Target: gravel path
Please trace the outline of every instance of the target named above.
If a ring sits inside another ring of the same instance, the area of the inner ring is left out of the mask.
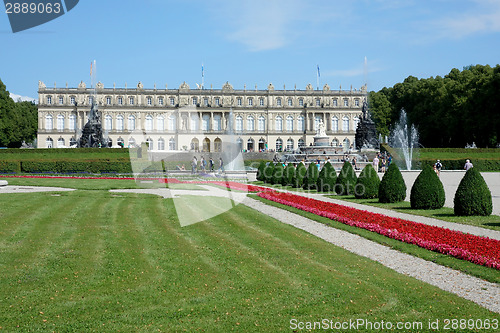
[[[500,288],[497,284],[491,283],[455,270],[400,252],[348,232],[336,229],[278,208],[267,205],[257,200],[246,198],[242,203],[282,222],[303,230],[328,242],[354,253],[376,261],[398,272],[425,282],[474,302],[496,313],[500,313]]]

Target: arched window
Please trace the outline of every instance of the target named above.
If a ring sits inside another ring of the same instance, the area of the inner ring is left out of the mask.
[[[340,146],[339,145],[339,143],[338,139],[333,139],[331,143],[331,146],[336,147]]]
[[[47,131],[51,131],[53,128],[53,116],[49,114],[50,115],[46,115],[45,120],[45,128]]]
[[[117,132],[118,131],[123,131],[124,129],[124,117],[122,115],[118,115],[116,119]]]
[[[288,106],[293,106],[293,102],[292,98],[289,98],[288,101]]]
[[[176,150],[176,143],[174,138],[170,138],[169,141],[169,150]]]
[[[112,130],[112,116],[110,115],[106,115],[105,118],[105,129],[109,131]]]
[[[62,116],[61,114],[57,116],[57,130],[61,132],[64,131],[64,122],[65,118],[63,114]]]
[[[266,149],[266,141],[262,138],[260,139],[259,140],[259,151],[265,151]]]
[[[298,147],[301,148],[305,146],[305,143],[303,139],[299,139],[298,142]]]
[[[286,146],[287,151],[292,151],[294,148],[294,140],[290,138],[290,139],[287,140],[287,148]]]
[[[203,141],[203,150],[201,151],[206,152],[210,152],[210,140],[209,138],[205,138]]]
[[[321,122],[322,118],[321,116],[317,115],[315,117],[314,127],[314,131],[317,131],[319,127],[319,123]]]
[[[154,144],[153,140],[150,138],[149,138],[146,140],[148,147],[149,152],[151,150],[153,150]]]
[[[359,117],[355,116],[353,120],[354,130],[356,130],[360,121]]]
[[[64,138],[60,137],[62,138],[59,138],[57,144],[57,148],[64,148],[65,146],[65,142]]]
[[[281,116],[277,116],[275,119],[275,127],[276,131],[283,131],[283,118]]]
[[[277,98],[276,102],[277,106],[282,106],[282,102],[281,98]]]
[[[171,131],[176,131],[176,116],[172,114],[169,116],[168,123],[168,130]]]
[[[77,143],[76,139],[74,138],[76,137],[71,137],[70,140],[70,146],[75,146]]]
[[[345,115],[342,119],[342,128],[343,132],[348,132],[349,130],[349,118],[346,116]]]
[[[158,141],[158,150],[162,150],[161,151],[165,150],[165,140],[162,138],[161,137]]]
[[[220,138],[216,138],[214,141],[214,151],[217,152],[221,152],[222,150],[222,142]]]
[[[302,132],[305,130],[305,124],[304,117],[302,115],[297,118],[298,128],[298,130]]]
[[[255,142],[252,138],[249,138],[247,142],[247,151],[252,151],[254,150],[254,146]]]
[[[287,116],[286,121],[286,129],[288,132],[292,132],[293,130],[293,117],[291,116]]]
[[[338,132],[338,119],[337,117],[333,117],[331,121],[331,127],[333,132]]]
[[[278,138],[276,141],[276,150],[277,152],[281,152],[283,149],[283,143],[282,139]]]
[[[222,130],[222,126],[221,117],[220,115],[215,115],[213,119],[213,130],[216,131],[220,131]]]
[[[156,117],[157,129],[157,131],[164,131],[165,128],[164,123],[164,117],[161,115],[160,115]]]
[[[241,151],[243,150],[243,140],[240,138],[238,138],[237,141],[238,150]]]
[[[148,131],[152,131],[153,129],[153,117],[151,115],[147,115],[146,117],[145,130]]]
[[[131,131],[135,130],[135,125],[136,127],[135,121],[136,119],[134,115],[129,115],[128,118],[128,130]]]
[[[206,114],[202,116],[202,127],[203,131],[210,131],[210,115]]]
[[[53,148],[53,139],[49,137],[49,138],[46,139],[46,148]]]
[[[265,131],[265,117],[263,116],[259,116],[258,121],[258,131],[262,132]]]
[[[347,149],[350,147],[350,140],[347,138],[345,138],[343,142],[343,146],[346,150]]]
[[[134,147],[136,146],[136,142],[134,138],[132,137],[130,137],[128,142],[128,146],[130,147]]]
[[[255,124],[254,117],[252,116],[248,116],[247,119],[247,131],[254,131],[255,129]]]
[[[191,150],[198,151],[199,151],[199,140],[197,138],[193,138],[191,141]]]
[[[76,115],[72,114],[69,117],[69,130],[72,131],[76,131],[77,124]]]
[[[240,132],[243,131],[243,117],[241,116],[237,116],[236,119],[236,126],[235,130]]]

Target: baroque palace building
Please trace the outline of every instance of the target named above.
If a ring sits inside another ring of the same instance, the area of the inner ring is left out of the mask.
[[[244,151],[287,151],[296,150],[302,146],[311,145],[319,124],[323,123],[331,145],[348,149],[353,146],[356,128],[362,113],[362,107],[367,95],[366,85],[360,89],[332,90],[326,83],[322,90],[314,90],[310,83],[304,90],[290,89],[276,90],[271,83],[266,90],[250,89],[236,90],[227,81],[221,89],[191,89],[185,82],[176,89],[145,89],[141,82],[134,88],[106,88],[99,82],[95,87],[97,102],[104,134],[113,146],[136,146],[145,138],[151,151],[170,151],[189,150],[211,152],[220,151],[224,141],[235,140]],[[43,82],[39,82],[38,131],[38,148],[52,148],[73,146],[77,143],[87,119],[94,96],[94,89],[81,82],[77,88],[48,88]]]

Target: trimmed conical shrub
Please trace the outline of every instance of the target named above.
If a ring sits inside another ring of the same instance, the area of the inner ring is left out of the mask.
[[[414,183],[411,189],[410,201],[412,209],[436,209],[444,207],[445,197],[445,193],[443,185],[436,173],[430,166],[426,165],[420,173]]]
[[[265,182],[270,184],[272,183],[272,179],[274,172],[274,165],[273,163],[269,163],[269,164],[264,170],[264,180]]]
[[[360,174],[357,180],[354,190],[354,194],[356,198],[361,199],[375,198],[378,197],[378,192],[380,183],[380,179],[377,173],[371,164],[367,164]]]
[[[303,179],[307,171],[307,170],[303,163],[302,162],[298,164],[298,165],[295,172],[295,176],[293,180],[293,185],[291,186],[298,188],[302,187],[303,183]]]
[[[256,179],[260,181],[264,181],[265,179],[264,174],[264,170],[266,166],[266,162],[262,161],[261,161],[258,168],[257,172]]]
[[[319,171],[317,165],[313,162],[309,164],[308,168],[303,180],[303,188],[307,190],[313,190],[317,189],[317,185],[316,185],[319,174]]]
[[[404,180],[400,171],[396,163],[391,163],[388,169],[384,175],[379,186],[379,190],[378,194],[379,202],[384,203],[391,203],[403,201],[406,197],[406,191],[407,189]]]
[[[336,172],[334,168],[330,163],[331,162],[327,162],[320,171],[317,182],[317,187],[318,191],[325,192],[333,192],[337,178],[337,176]]]
[[[292,186],[295,175],[296,170],[292,163],[288,163],[288,164],[285,169],[285,172],[283,181],[283,185],[288,186]]]
[[[274,167],[272,179],[272,184],[282,184],[282,179],[284,175],[284,168],[282,163],[277,163],[275,167]]]
[[[356,184],[357,180],[355,172],[351,164],[346,161],[343,166],[337,178],[335,186],[335,192],[339,195],[354,195],[354,188]]]
[[[485,216],[491,215],[492,211],[492,198],[491,193],[484,179],[479,172],[474,168],[470,168],[465,174],[460,183],[455,194],[454,201],[454,209],[455,215],[466,216],[476,215]]]

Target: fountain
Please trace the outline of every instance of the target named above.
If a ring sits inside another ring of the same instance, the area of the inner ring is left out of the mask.
[[[396,125],[391,134],[389,142],[392,147],[397,149],[401,157],[405,162],[406,170],[412,170],[412,160],[414,156],[414,148],[418,148],[418,140],[419,138],[417,130],[413,124],[409,126],[406,112],[403,108],[401,111],[399,120]]]
[[[366,100],[363,102],[362,113],[363,113],[357,128],[355,137],[356,149],[360,150],[379,150],[381,139],[377,140],[376,127],[375,123],[371,118],[370,114]]]

